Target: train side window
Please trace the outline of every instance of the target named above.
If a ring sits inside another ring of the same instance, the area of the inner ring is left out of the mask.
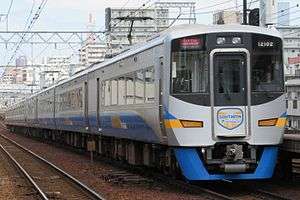
[[[148,103],[154,102],[155,93],[154,78],[154,68],[152,67],[148,69],[146,69],[145,74],[145,102]]]
[[[135,87],[135,102],[138,104],[144,103],[144,98],[145,88],[144,75],[144,71],[138,71],[136,72]]]
[[[118,82],[118,105],[124,105],[126,102],[126,97],[125,99],[126,93],[126,89],[125,78],[123,77],[119,77]]]
[[[118,103],[118,79],[113,79],[115,80],[111,80],[111,105],[117,105]]]
[[[109,106],[111,102],[111,93],[110,80],[106,80],[108,81],[105,81],[105,106]]]
[[[105,82],[101,82],[101,105],[103,105],[104,107],[105,103]]]
[[[134,104],[134,76],[132,73],[131,75],[127,75],[126,78],[126,103],[129,104]]]

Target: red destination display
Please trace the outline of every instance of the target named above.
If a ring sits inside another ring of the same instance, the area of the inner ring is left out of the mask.
[[[184,38],[180,40],[180,47],[186,49],[191,49],[200,48],[202,45],[202,40],[198,38]]]

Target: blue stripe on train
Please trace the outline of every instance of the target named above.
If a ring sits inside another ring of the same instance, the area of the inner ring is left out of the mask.
[[[276,163],[278,151],[278,147],[271,146],[269,147],[264,147],[262,155],[258,165],[254,173],[236,174],[209,174],[204,165],[197,152],[196,148],[175,148],[174,151],[178,162],[183,174],[187,179],[192,181],[201,180],[219,180],[226,179],[230,180],[235,179],[264,179],[271,178],[273,174]]]
[[[109,136],[124,138],[143,141],[148,142],[155,143],[159,142],[159,139],[151,127],[139,116],[136,113],[126,112],[117,113],[113,112],[109,112],[105,113],[101,113],[100,122],[98,127],[97,122],[96,116],[89,116],[89,125],[91,129],[92,133],[99,133],[98,129],[99,127],[101,130],[101,134]],[[64,117],[56,118],[55,122],[58,129],[70,131],[81,132],[87,132],[86,128],[88,124],[84,116],[73,116],[71,117]],[[39,124],[46,128],[47,127],[53,126],[53,119],[49,118],[44,118],[38,121],[41,123]],[[117,117],[122,125],[121,127],[114,127],[112,117]]]

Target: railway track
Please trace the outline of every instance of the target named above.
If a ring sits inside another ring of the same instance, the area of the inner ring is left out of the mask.
[[[298,198],[289,198],[285,197],[273,192],[267,191],[262,188],[254,186],[255,182],[245,184],[241,184],[236,182],[231,183],[229,182],[207,182],[198,184],[188,183],[184,181],[178,179],[174,179],[164,175],[153,172],[154,173],[150,172],[147,176],[145,173],[140,173],[141,169],[137,170],[137,171],[133,168],[131,168],[126,165],[116,162],[110,162],[110,160],[101,160],[110,164],[117,167],[119,170],[108,170],[107,174],[100,176],[103,180],[111,183],[120,184],[133,183],[134,184],[138,183],[139,184],[147,183],[151,182],[152,177],[156,177],[153,179],[159,181],[164,182],[172,186],[179,188],[183,191],[190,191],[203,199],[213,200],[217,199],[232,200],[270,200],[294,200]],[[145,172],[144,169],[141,171]]]
[[[6,153],[3,149],[2,145],[0,145],[0,190],[1,198],[10,199],[41,199],[38,191],[34,184],[32,184],[28,178],[27,174],[23,171],[19,169]]]
[[[252,185],[254,184],[248,183],[247,184],[235,182],[231,183],[232,182],[222,182],[224,183],[217,182],[219,183],[215,183],[207,184],[203,186],[201,186],[217,193],[225,196],[232,200],[262,200],[293,200],[295,199],[287,198],[278,194],[267,191],[263,189],[259,189]]]
[[[2,135],[0,135],[0,139],[1,149],[14,164],[24,175],[35,189],[37,195],[41,199],[81,199],[90,199],[95,200],[104,199],[104,198],[70,175],[65,172],[46,160],[35,154],[29,150],[23,147],[17,143]]]

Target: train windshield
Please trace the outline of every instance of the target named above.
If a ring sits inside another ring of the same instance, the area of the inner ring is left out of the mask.
[[[281,46],[282,48],[281,40],[276,38],[265,36],[254,35],[253,40],[253,44],[252,67],[252,92],[281,92],[284,90],[283,83],[283,70],[282,53]]]
[[[208,73],[209,69],[208,60],[208,55],[205,49],[205,40],[204,36],[194,36],[180,39],[173,41],[172,48],[172,64],[171,62],[172,70],[171,78],[172,82],[172,91],[174,94],[193,93],[208,93]]]

